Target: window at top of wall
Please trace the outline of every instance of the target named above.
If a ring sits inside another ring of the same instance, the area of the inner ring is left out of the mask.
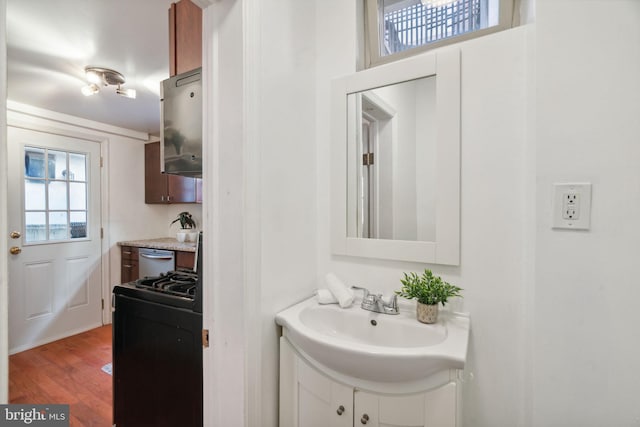
[[[365,9],[366,21],[365,25],[367,54],[366,59],[366,67],[373,66],[423,52],[427,50],[511,27],[512,23],[513,0],[365,0]]]

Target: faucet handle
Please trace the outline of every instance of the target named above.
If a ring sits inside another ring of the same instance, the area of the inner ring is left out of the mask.
[[[362,290],[363,292],[363,299],[369,298],[368,297],[370,293],[368,289],[363,287],[355,286],[351,286],[352,289],[357,290]]]
[[[393,294],[388,305],[392,309],[397,311],[398,309],[398,296],[397,294]]]

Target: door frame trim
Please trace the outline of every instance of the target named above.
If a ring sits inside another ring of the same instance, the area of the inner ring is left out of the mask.
[[[0,403],[4,404],[8,402],[8,321],[8,252],[7,209],[3,207],[0,211],[0,264]],[[6,55],[6,31],[1,31],[0,36],[0,183],[2,187],[0,191],[0,206],[7,206],[8,176],[7,171],[8,167],[7,150],[6,101],[7,94],[6,75],[7,64]],[[0,26],[6,29],[6,0],[0,0]]]

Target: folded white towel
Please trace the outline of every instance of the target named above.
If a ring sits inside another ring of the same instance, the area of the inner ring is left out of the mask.
[[[316,294],[317,300],[319,304],[337,304],[338,301],[330,290],[325,288],[318,288]],[[347,289],[353,298],[354,293],[353,289]]]
[[[319,304],[337,304],[337,300],[333,295],[329,289],[325,289],[319,288],[316,293],[317,299]]]
[[[353,302],[354,296],[352,291],[339,279],[332,273],[328,273],[325,277],[327,287],[331,292],[337,301],[341,308],[345,308],[350,306]]]

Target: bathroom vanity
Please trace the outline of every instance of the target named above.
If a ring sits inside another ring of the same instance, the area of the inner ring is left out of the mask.
[[[430,389],[422,392],[389,394],[365,390],[350,384],[340,382],[322,373],[295,350],[283,336],[280,343],[280,427],[341,427],[365,425],[370,426],[427,426],[454,427],[458,426],[461,383],[454,373],[438,377],[441,383]]]
[[[378,426],[393,427],[418,426],[459,427],[460,423],[462,372],[465,364],[470,324],[468,316],[445,313],[435,325],[420,324],[415,318],[415,308],[405,302],[400,308],[400,315],[393,316],[361,310],[359,303],[343,310],[336,305],[318,305],[313,297],[283,311],[276,316],[276,322],[283,327],[280,342],[280,427],[313,427]]]

